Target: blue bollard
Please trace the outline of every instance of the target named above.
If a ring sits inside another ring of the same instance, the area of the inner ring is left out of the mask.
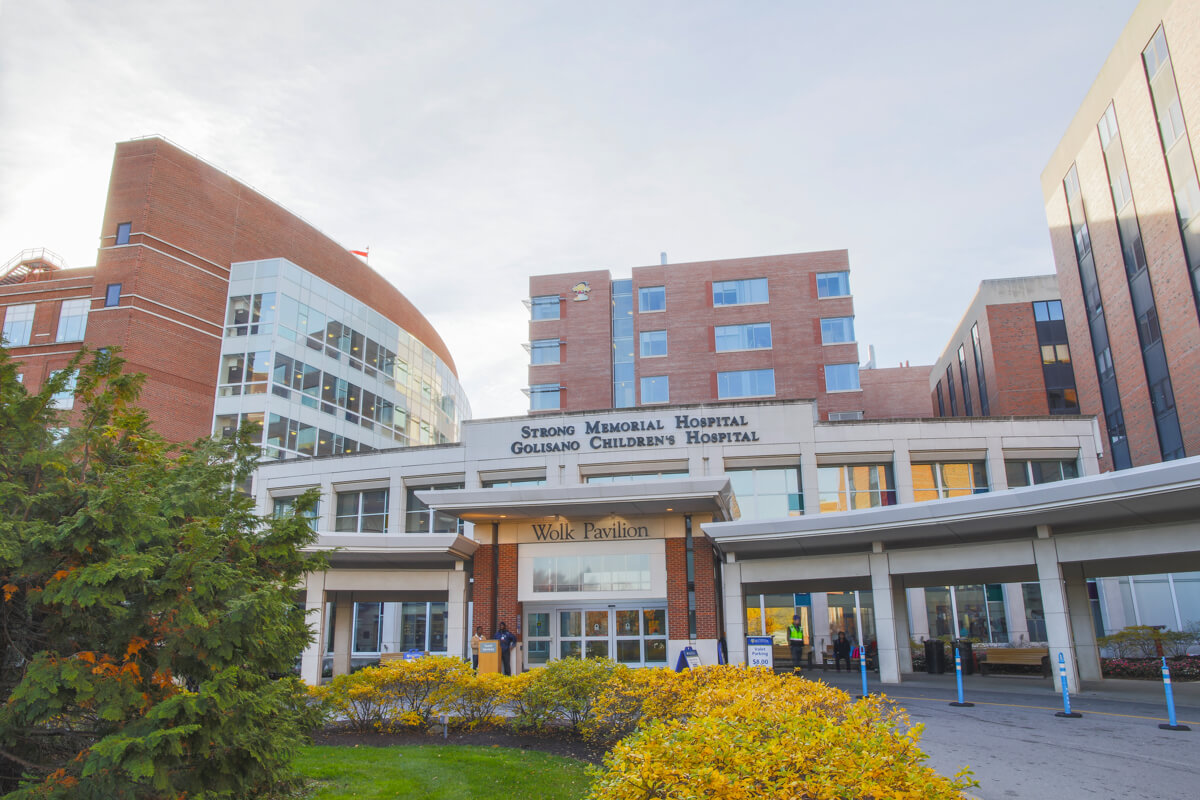
[[[952,644],[955,651],[955,660],[958,700],[954,702],[949,703],[950,706],[959,707],[973,707],[974,703],[964,702],[963,676],[961,656],[961,652],[957,646]]]
[[[1065,659],[1061,650],[1058,655],[1059,673],[1064,706],[1064,710],[1055,714],[1056,717],[1077,718],[1082,716],[1079,712],[1072,712],[1070,705]]]
[[[1169,669],[1164,655],[1162,658],[1162,674],[1167,703],[1169,723],[1165,724],[1159,724],[1159,729],[1178,731],[1191,731],[1190,727],[1186,725],[1178,725],[1174,707],[1173,694]]]
[[[867,697],[869,693],[868,691],[867,674],[867,667],[866,663],[867,659],[865,646],[860,649],[860,660],[862,687],[862,697]]]

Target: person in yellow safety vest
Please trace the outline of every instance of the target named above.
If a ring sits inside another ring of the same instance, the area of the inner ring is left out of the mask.
[[[790,648],[793,667],[798,670],[801,666],[803,654],[804,638],[804,633],[799,615],[793,617],[792,624],[788,627],[787,632],[788,643]]]

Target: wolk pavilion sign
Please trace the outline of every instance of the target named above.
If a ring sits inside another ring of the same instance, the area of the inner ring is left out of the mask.
[[[577,451],[586,448],[593,451],[632,448],[646,448],[700,444],[750,443],[759,441],[758,431],[750,429],[745,415],[692,416],[684,414],[666,418],[618,421],[583,420],[581,438],[578,434],[580,425],[572,424],[545,427],[525,425],[520,428],[520,440],[512,442],[509,450],[516,455]]]
[[[606,522],[602,521],[598,522],[587,521],[577,524],[572,524],[566,521],[529,524],[529,531],[532,535],[532,541],[545,542],[576,541],[595,541],[660,538],[660,536],[651,537],[649,525],[631,525],[621,520],[617,519]]]

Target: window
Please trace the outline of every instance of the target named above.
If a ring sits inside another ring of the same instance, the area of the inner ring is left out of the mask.
[[[482,488],[507,488],[529,486],[542,486],[546,485],[546,480],[543,476],[538,478],[524,478],[508,479],[486,480],[482,482]]]
[[[731,469],[725,470],[736,498],[741,520],[768,519],[803,515],[803,505],[798,467],[765,467],[744,469]]]
[[[891,464],[877,465],[818,466],[818,491],[821,512],[844,511],[892,505],[896,505],[896,498]]]
[[[654,286],[652,287],[643,287],[638,289],[638,309],[640,313],[663,311],[665,310],[665,286]]]
[[[295,513],[297,496],[275,498],[273,505],[273,517],[277,519],[290,516]],[[316,530],[318,525],[319,515],[319,500],[313,507],[303,512],[302,517],[311,529]]]
[[[235,396],[243,394],[263,394],[267,393],[271,372],[271,351],[257,351],[244,354],[240,353],[224,354],[219,379],[220,383],[219,396]]]
[[[1053,300],[1053,301],[1033,302],[1035,321],[1041,322],[1050,321],[1060,321],[1064,319],[1061,301]]]
[[[979,461],[951,463],[912,463],[911,468],[914,491],[915,502],[985,493],[989,490],[985,462]]]
[[[260,325],[264,326],[261,332],[270,332],[268,325],[275,321],[276,297],[274,292],[249,295],[234,296],[229,298],[226,319],[226,337],[260,334]],[[329,333],[325,332],[323,316],[319,320],[323,330],[317,336],[324,335],[332,339],[336,337],[331,323]]]
[[[667,356],[667,332],[664,330],[656,330],[654,331],[643,331],[639,333],[640,341],[639,354],[641,358]]]
[[[990,412],[983,360],[981,342],[977,323],[972,325],[971,332],[975,362],[975,366],[982,416],[989,416]],[[939,382],[939,407],[941,404],[941,388]],[[938,415],[944,417],[944,411]]]
[[[946,380],[949,398],[950,416],[958,416],[958,407],[954,381],[952,365],[947,365],[946,372]]]
[[[131,231],[131,222],[118,223],[115,243],[118,245],[125,245],[129,243]]]
[[[855,341],[853,326],[853,317],[839,317],[837,318],[822,318],[821,323],[822,344],[829,344],[851,342]]]
[[[648,554],[598,554],[594,555],[571,555],[535,557],[533,565],[533,589],[534,593],[557,592],[591,592],[646,591],[651,589],[650,558]]]
[[[773,396],[775,392],[774,369],[721,372],[717,373],[718,399],[726,399],[749,397]]]
[[[531,341],[531,364],[556,364],[560,362],[560,340],[556,339],[544,339]]]
[[[1044,365],[1061,364],[1067,364],[1071,363],[1069,345],[1065,344],[1059,344],[1057,345],[1045,345],[1041,347],[1042,359]]]
[[[713,291],[713,307],[721,306],[768,303],[768,283],[766,278],[756,278],[752,279],[725,281],[714,281],[712,285]]]
[[[406,494],[405,531],[411,533],[462,533],[464,529],[463,522],[455,516],[435,511],[417,497],[416,492],[421,491],[462,489],[463,485],[458,483],[415,487],[409,487]]]
[[[860,410],[854,411],[831,411],[828,415],[829,422],[842,421],[862,421],[864,412]]]
[[[1059,481],[1079,477],[1078,468],[1076,460],[1006,460],[1005,465],[1007,480],[1009,488],[1015,488]]]
[[[817,298],[850,296],[848,276],[848,270],[839,272],[817,273]]]
[[[380,653],[416,650],[432,653],[447,653],[447,602],[405,602],[363,602],[354,604],[354,624],[351,670],[378,663]]]
[[[534,320],[553,319],[560,319],[560,297],[557,295],[545,295],[531,298],[531,317]]]
[[[859,364],[837,364],[833,365],[824,365],[826,392],[851,391],[860,389],[859,372]]]
[[[53,394],[49,404],[51,408],[62,410],[69,410],[73,408],[78,372],[73,372],[70,376],[61,390]],[[52,379],[61,374],[61,370],[52,373]]]
[[[114,307],[119,305],[122,286],[121,282],[112,284],[107,284],[106,289],[104,307]]]
[[[530,396],[530,410],[554,410],[560,408],[560,396],[561,386],[556,384],[531,385],[529,392]]]
[[[35,308],[35,303],[22,305],[10,306],[5,315],[2,336],[7,346],[11,347],[24,346],[30,344]]]
[[[973,416],[973,410],[968,369],[966,364],[965,347],[960,345],[957,352],[959,367],[960,380],[963,387],[963,395],[965,415],[969,417]]]
[[[84,337],[88,312],[90,305],[90,298],[63,301],[60,308],[59,322],[56,340],[60,342],[71,341],[81,341]]]
[[[771,323],[752,323],[739,325],[715,326],[714,331],[715,352],[723,352],[759,349],[770,349],[772,346]]]
[[[383,533],[387,531],[388,500],[388,489],[342,492],[336,493],[336,508],[335,531],[342,532]]]
[[[618,473],[598,475],[589,475],[584,478],[585,483],[598,484],[637,482],[684,477],[688,477],[688,473],[685,469],[676,471],[669,471],[642,473]]]
[[[636,392],[635,342],[633,316],[634,312],[634,300],[633,281],[629,279],[611,281],[611,344],[613,380],[612,404],[615,409],[636,406]]]
[[[640,381],[641,399],[641,404],[669,403],[669,380],[667,376],[642,377]]]

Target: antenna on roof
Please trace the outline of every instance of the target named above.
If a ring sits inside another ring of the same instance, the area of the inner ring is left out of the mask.
[[[667,254],[664,250],[660,254],[660,261],[661,265],[667,265],[668,263]]]

